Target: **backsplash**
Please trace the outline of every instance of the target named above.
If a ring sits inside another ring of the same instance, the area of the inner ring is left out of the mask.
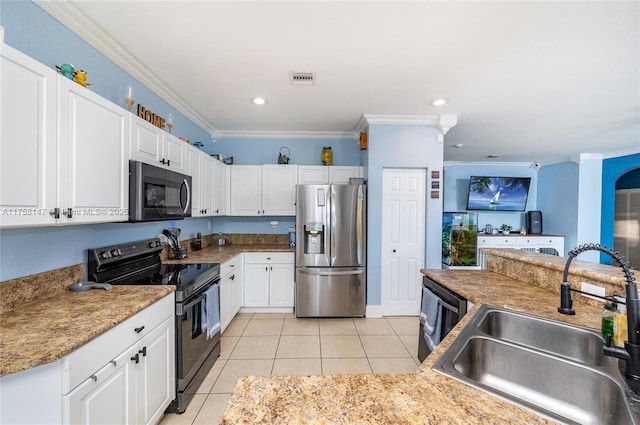
[[[84,281],[85,269],[84,263],[75,265],[6,281],[0,283],[0,313],[5,313],[28,303],[38,300],[52,297],[62,292],[66,291],[68,286],[73,283]]]

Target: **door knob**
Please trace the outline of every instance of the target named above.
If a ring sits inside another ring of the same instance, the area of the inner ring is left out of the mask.
[[[395,253],[396,253],[396,249],[393,249],[392,252]]]

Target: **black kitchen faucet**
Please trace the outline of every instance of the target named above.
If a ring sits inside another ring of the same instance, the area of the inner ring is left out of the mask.
[[[572,259],[581,253],[593,250],[603,252],[617,261],[623,269],[626,280],[626,297],[628,332],[628,337],[624,344],[624,348],[612,347],[610,338],[607,339],[606,345],[603,349],[605,355],[615,357],[625,361],[620,367],[625,381],[634,392],[640,394],[640,305],[637,287],[633,275],[624,259],[616,251],[597,244],[584,244],[569,251],[561,286],[561,296],[559,312],[563,314],[576,314],[572,308],[571,291],[582,292],[570,287],[567,281],[569,269]]]

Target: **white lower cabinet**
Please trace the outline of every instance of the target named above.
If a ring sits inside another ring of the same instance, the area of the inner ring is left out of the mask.
[[[294,306],[294,281],[295,277],[294,262],[294,253],[287,253],[267,252],[263,253],[245,253],[244,278],[244,307],[283,307],[290,308]]]
[[[156,424],[163,415],[166,408],[175,397],[175,326],[173,314],[154,328],[149,320],[150,331],[74,389],[63,397],[63,423],[78,424],[101,424],[105,423],[122,424]]]
[[[175,397],[175,297],[172,293],[57,361],[0,378],[0,423],[23,424],[63,423],[61,424],[155,424],[159,422],[166,408]]]
[[[220,305],[221,327],[223,333],[242,306],[243,300],[242,294],[243,284],[242,253],[224,263],[221,266],[220,295]]]

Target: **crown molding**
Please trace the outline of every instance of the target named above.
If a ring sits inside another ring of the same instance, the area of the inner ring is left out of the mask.
[[[276,131],[242,130],[217,130],[218,139],[281,139],[326,140],[346,140],[353,141],[357,133],[352,132],[334,131]]]
[[[363,129],[373,124],[388,125],[412,125],[433,126],[439,128],[444,136],[452,127],[454,127],[457,123],[457,115],[453,114],[439,115],[395,115],[373,114],[363,114],[355,130]]]
[[[48,13],[139,81],[202,129],[209,132],[213,139],[217,129],[183,99],[165,84],[161,80],[156,74],[88,17],[69,1],[65,0],[52,1],[42,0],[35,0],[33,2]]]

